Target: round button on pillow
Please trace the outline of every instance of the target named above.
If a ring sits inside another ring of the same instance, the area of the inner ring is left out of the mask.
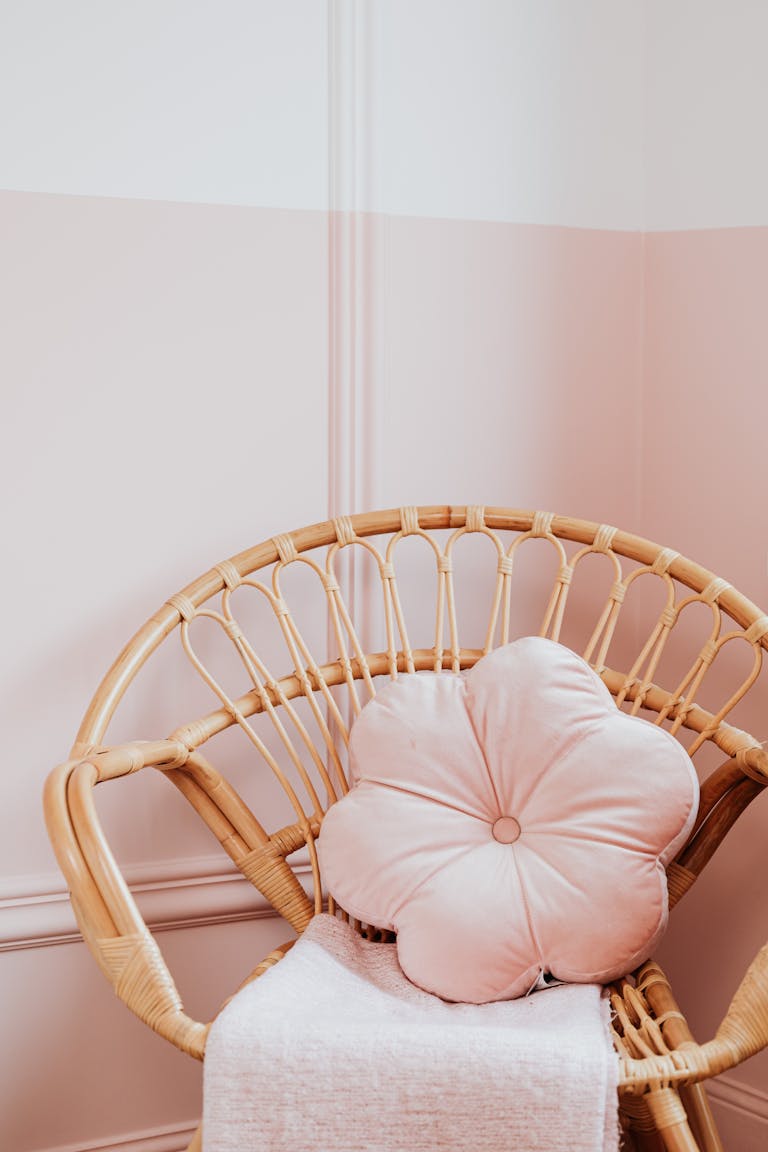
[[[350,744],[352,787],[325,815],[317,847],[326,888],[350,914],[370,924],[396,931],[400,966],[414,984],[447,1000],[480,1003],[525,995],[545,973],[563,981],[604,982],[628,972],[650,955],[666,927],[668,912],[665,867],[685,844],[697,813],[698,781],[689,757],[674,736],[643,719],[619,712],[607,688],[584,660],[559,643],[528,636],[486,655],[467,674],[411,674],[385,685],[365,707],[352,728]]]

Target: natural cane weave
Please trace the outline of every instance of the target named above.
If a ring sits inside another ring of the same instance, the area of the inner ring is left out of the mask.
[[[84,938],[116,992],[140,1018],[182,1050],[202,1060],[209,1026],[186,1015],[172,977],[114,861],[94,807],[94,785],[154,767],[179,788],[239,869],[299,934],[321,910],[344,916],[324,895],[315,845],[325,811],[346,789],[349,726],[376,689],[376,679],[421,670],[460,672],[497,646],[523,635],[542,635],[575,647],[600,675],[621,708],[663,726],[683,742],[702,776],[700,810],[690,839],[668,871],[670,906],[685,895],[739,816],[768,782],[768,758],[757,738],[734,724],[748,711],[768,643],[768,617],[724,580],[673,550],[608,526],[548,513],[476,506],[401,508],[341,518],[273,538],[217,565],[165,602],[121,652],[88,707],[69,760],[50,773],[44,797],[48,827]],[[662,970],[650,961],[613,989],[621,1114],[629,1147],[669,1150],[716,1152],[721,1149],[701,1083],[745,1060],[768,1044],[768,945],[753,960],[714,1038],[696,1043]],[[171,734],[137,733],[137,742],[109,746],[104,734],[118,704],[154,651],[177,640],[210,695],[209,711],[180,718]],[[214,762],[221,737],[239,733],[251,759],[278,782],[294,815],[284,827],[267,830]],[[211,629],[235,658],[240,672],[230,685],[208,659]],[[270,644],[246,622],[245,597],[257,600],[275,626]],[[315,590],[312,618],[289,595],[290,578],[299,570]],[[306,853],[313,882],[305,886],[286,858],[301,848]],[[421,549],[421,594],[415,598],[406,586],[415,575],[413,544]],[[282,958],[278,949],[253,971],[253,979]],[[656,596],[651,613],[641,608],[648,587]],[[356,925],[370,939],[378,936],[375,926]]]

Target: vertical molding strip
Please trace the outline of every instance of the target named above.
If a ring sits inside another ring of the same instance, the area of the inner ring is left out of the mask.
[[[357,334],[356,265],[355,238],[350,216],[356,208],[356,183],[357,122],[355,60],[357,21],[354,0],[328,0],[328,220],[329,438],[328,505],[329,518],[356,511],[356,483],[354,450]]]
[[[377,216],[367,208],[372,204],[375,178],[374,118],[376,81],[373,23],[377,16],[357,0],[328,0],[328,399],[328,518],[376,507],[376,327]],[[369,590],[359,566],[360,557],[347,553],[338,567],[347,591],[350,614],[366,648],[371,619]]]

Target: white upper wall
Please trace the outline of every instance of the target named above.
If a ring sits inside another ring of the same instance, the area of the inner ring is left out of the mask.
[[[690,229],[768,224],[768,125],[768,3],[764,0],[646,0],[646,185],[645,226],[647,230]]]
[[[360,118],[356,132],[368,178],[334,205],[412,215],[518,221],[606,228],[638,228],[641,222],[642,184],[641,124],[642,24],[639,0],[389,0],[46,0],[4,0],[0,14],[0,188],[48,192],[321,209],[328,205],[328,107],[327,52],[329,24],[356,25]]]
[[[321,0],[28,0],[2,0],[0,16],[0,188],[99,196],[305,208],[323,207],[327,189],[326,12]]]
[[[768,223],[768,149],[764,147],[768,84],[768,2],[761,0],[392,0],[3,0],[0,14],[0,189],[314,209],[328,207],[329,133],[328,43],[357,44],[356,179],[333,206],[421,216],[625,229],[679,229]],[[337,109],[334,131],[351,132]],[[338,89],[348,99],[348,75]]]
[[[379,168],[372,208],[394,213],[619,229],[640,228],[642,204],[642,9],[636,0],[416,0],[380,0],[377,7],[382,96],[378,112]]]

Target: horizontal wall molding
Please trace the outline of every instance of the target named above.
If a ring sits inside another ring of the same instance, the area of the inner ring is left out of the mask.
[[[180,1125],[168,1125],[122,1135],[106,1140],[73,1143],[46,1148],[40,1152],[185,1152],[196,1131],[197,1123],[184,1123]]]
[[[719,1077],[705,1084],[708,1097],[715,1105],[737,1112],[765,1126],[766,1130],[766,1147],[768,1147],[768,1093],[742,1083],[731,1077]]]
[[[277,914],[267,900],[226,860],[214,856],[127,867],[124,874],[142,915],[153,932],[273,917]],[[62,886],[60,877],[47,874],[16,879],[16,893],[8,892],[9,881],[0,890],[0,952],[70,943],[81,940],[67,890]],[[305,860],[294,865],[295,872],[308,888],[311,883],[311,867]]]

